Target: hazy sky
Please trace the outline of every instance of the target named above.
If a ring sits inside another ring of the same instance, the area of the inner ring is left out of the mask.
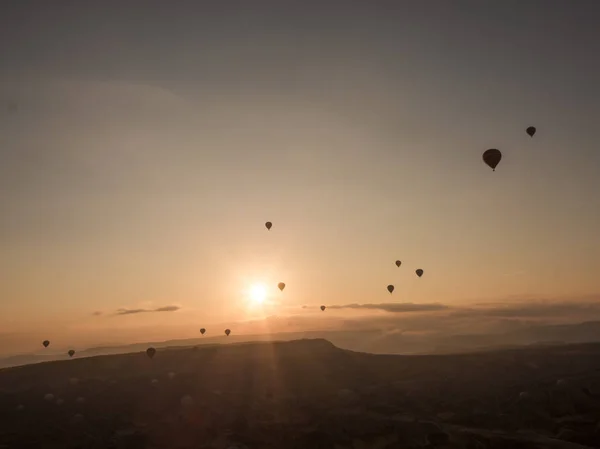
[[[0,5],[0,327],[6,335],[37,330],[46,335],[71,330],[69,339],[92,330],[101,336],[117,328],[157,329],[164,325],[195,335],[199,326],[258,318],[262,315],[317,315],[317,306],[395,302],[459,304],[492,301],[529,301],[533,298],[590,298],[600,293],[600,129],[600,4],[597,0],[379,1],[156,1],[102,2],[14,0]],[[483,164],[480,154],[488,148],[499,148],[504,154],[496,173]],[[248,298],[247,290],[256,283],[269,287],[267,302],[260,308]],[[171,306],[167,311],[114,315],[119,309],[154,310]],[[331,309],[330,315],[367,313],[364,309]],[[532,140],[524,131],[531,124],[539,130]],[[288,285],[282,294],[276,287],[281,280]],[[391,297],[385,287],[391,283],[397,286]],[[421,279],[413,273],[417,267],[426,271]],[[268,219],[274,223],[269,233],[263,225]]]

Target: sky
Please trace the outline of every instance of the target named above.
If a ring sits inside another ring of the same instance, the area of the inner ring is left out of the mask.
[[[596,0],[410,1],[206,1],[52,2],[21,0],[0,5],[0,156],[0,348],[39,349],[39,337],[48,336],[68,345],[101,343],[119,335],[122,340],[196,335],[200,326],[230,326],[270,316],[305,317],[305,328],[322,326],[325,319],[391,314],[386,308],[336,307],[353,304],[413,303],[461,307],[482,303],[521,304],[543,301],[583,303],[600,299],[600,225],[598,126],[600,114],[600,5]],[[483,163],[481,155],[488,148],[499,148],[504,155],[495,173]],[[265,301],[259,305],[251,291],[256,284],[266,286]],[[533,139],[524,132],[531,125],[538,127]],[[322,304],[330,305],[327,318],[317,308]]]

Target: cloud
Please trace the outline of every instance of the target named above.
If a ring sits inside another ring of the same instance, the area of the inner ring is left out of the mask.
[[[101,311],[95,311],[91,314],[94,316],[99,316],[103,314],[103,312]]]
[[[512,304],[506,305],[496,304],[492,306],[486,306],[474,308],[469,308],[453,311],[451,315],[457,317],[473,317],[477,316],[511,318],[547,318],[554,317],[565,318],[575,316],[579,316],[584,319],[587,316],[600,316],[600,304],[584,302],[553,302],[540,301],[519,305]]]
[[[182,308],[178,306],[171,305],[165,306],[154,309],[128,309],[124,308],[118,309],[115,313],[115,315],[126,315],[144,313],[167,312],[174,312]]]
[[[395,313],[409,312],[430,311],[437,311],[449,309],[449,306],[436,303],[423,304],[405,303],[382,303],[378,304],[359,304],[337,305],[327,306],[328,309],[357,309],[380,310]]]
[[[179,306],[169,305],[171,306],[166,306],[158,308],[153,310],[155,312],[173,312],[179,310],[180,308]]]

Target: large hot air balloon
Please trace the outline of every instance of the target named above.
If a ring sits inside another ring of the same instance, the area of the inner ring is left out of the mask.
[[[326,308],[326,306],[325,305],[321,305],[320,308],[323,312]]]
[[[418,269],[414,272],[416,272],[417,276],[421,277],[423,275],[423,271],[422,269]]]
[[[390,294],[394,291],[394,286],[390,284],[390,285],[387,286],[387,290],[388,290]]]
[[[501,161],[502,155],[500,151],[496,149],[487,149],[483,154],[483,160],[494,172],[496,167],[499,163]]]
[[[71,350],[68,351],[68,353],[69,357],[73,357],[73,356],[75,353],[75,351],[71,349]]]
[[[265,223],[265,225],[268,231],[269,230],[270,230],[272,226],[272,223],[269,221]]]
[[[283,291],[285,287],[285,283],[281,282],[278,284],[278,288],[282,291]]]
[[[149,347],[146,351],[147,356],[151,359],[153,358],[156,352],[156,349],[152,347]]]
[[[205,328],[201,328],[200,331],[201,334],[204,335],[206,331],[206,330]]]
[[[226,329],[225,331],[225,335],[228,336],[229,336],[231,332],[230,329]]]
[[[47,348],[49,346],[50,342],[47,340],[43,341],[43,346]]]
[[[526,130],[527,134],[531,137],[533,137],[536,132],[536,128],[532,126],[529,126]]]
[[[401,266],[401,262],[400,260],[396,260],[395,264],[396,264],[397,267],[400,267]]]

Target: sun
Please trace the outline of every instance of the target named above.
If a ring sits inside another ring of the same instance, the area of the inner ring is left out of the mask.
[[[253,305],[261,305],[265,302],[267,295],[267,291],[266,287],[262,284],[255,284],[250,287],[249,292],[249,298]]]

